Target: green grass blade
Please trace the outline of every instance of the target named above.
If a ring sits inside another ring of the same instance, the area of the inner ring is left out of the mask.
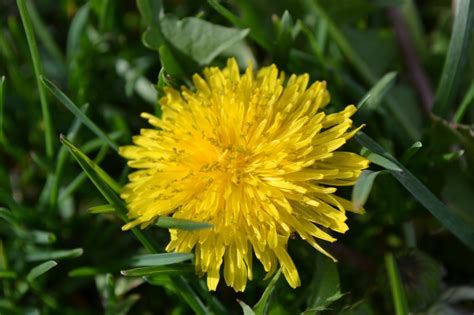
[[[340,49],[347,58],[353,65],[367,83],[372,84],[376,81],[377,78],[361,57],[357,54],[343,33],[330,17],[324,10],[316,1],[312,0],[306,0],[302,1],[303,5],[317,14],[320,18],[326,22],[329,34],[336,43]]]
[[[243,313],[243,315],[255,315],[255,313],[250,306],[246,304],[246,303],[242,301],[237,299],[237,301],[240,305],[242,309]]]
[[[101,168],[92,161],[69,141],[66,137],[61,137],[62,143],[67,146],[70,152],[79,164],[86,174],[109,204],[116,209],[120,217],[126,222],[128,222],[127,215],[128,210],[125,205],[112,188],[108,185],[106,180],[100,174],[106,173]],[[153,253],[157,251],[153,244],[147,239],[141,230],[135,228],[131,230],[149,252]]]
[[[16,272],[12,270],[0,270],[0,279],[16,279],[18,276]]]
[[[233,24],[237,27],[242,28],[250,28],[249,37],[251,38],[264,49],[270,52],[273,50],[273,44],[269,41],[263,36],[260,33],[256,32],[255,28],[251,28],[247,25],[239,18],[226,8],[219,3],[218,1],[214,0],[208,0],[208,2],[211,6],[213,8],[220,14],[227,19]]]
[[[125,270],[122,270],[120,273],[125,276],[132,277],[154,276],[161,275],[179,275],[183,273],[190,273],[194,272],[194,266],[190,264],[174,264],[172,265],[143,267]]]
[[[456,123],[460,123],[462,119],[468,108],[474,104],[474,80],[473,80],[468,91],[462,101],[453,118],[453,122]]]
[[[41,80],[48,89],[66,108],[78,118],[94,133],[112,148],[113,150],[118,151],[118,146],[113,140],[109,138],[107,134],[104,132],[78,108],[78,106],[73,103],[56,85],[46,78],[42,77]]]
[[[0,143],[5,143],[4,132],[3,128],[4,118],[4,101],[5,97],[4,94],[4,90],[5,76],[1,76],[0,79]]]
[[[82,248],[78,248],[69,250],[64,250],[44,251],[46,250],[38,251],[33,251],[26,254],[26,260],[29,261],[53,260],[58,259],[70,258],[74,258],[78,257],[82,255],[84,251]]]
[[[52,57],[59,63],[64,64],[65,60],[63,55],[60,49],[54,40],[51,34],[42,20],[36,9],[36,8],[31,0],[26,0],[27,9],[30,15],[31,21],[36,34],[46,50],[48,50]]]
[[[419,149],[423,147],[423,144],[419,141],[417,141],[409,147],[403,155],[401,159],[402,164],[403,164],[410,160],[419,150]]]
[[[173,264],[183,262],[187,260],[191,260],[195,255],[191,253],[165,253],[161,254],[141,255],[132,257],[131,262],[132,266],[138,267],[151,266],[160,266]]]
[[[361,209],[365,204],[372,189],[373,184],[375,179],[381,172],[381,171],[376,172],[368,170],[364,170],[357,180],[352,192],[352,202],[356,210]]]
[[[29,283],[33,281],[40,276],[47,272],[54,267],[57,266],[57,262],[56,262],[52,260],[45,262],[31,269],[31,271],[27,274],[26,279]]]
[[[273,294],[275,290],[276,286],[277,283],[281,275],[281,269],[279,269],[273,277],[269,284],[267,286],[259,301],[257,302],[253,308],[254,311],[256,315],[264,315],[268,314],[269,309]]]
[[[340,281],[339,274],[336,263],[327,257],[321,254],[319,254],[316,259],[314,266],[315,272],[308,291],[309,291],[307,302],[308,309],[302,314],[314,314],[316,310],[321,310],[328,309],[329,305],[339,299],[343,296],[340,291]]]
[[[394,85],[397,74],[396,72],[389,72],[382,77],[366,94],[363,98],[361,102],[357,105],[358,109],[358,115],[363,115],[365,119],[369,114],[375,110],[375,109],[380,103],[386,94]]]
[[[395,315],[407,315],[409,311],[405,293],[403,289],[402,284],[399,273],[393,254],[385,254],[385,264],[387,271],[388,276],[393,300],[395,307]]]
[[[359,74],[369,86],[374,86],[377,82],[377,78],[366,62],[361,57],[351,45],[349,41],[339,27],[316,1],[312,0],[302,0],[302,4],[306,10],[319,17],[327,23],[328,33],[332,38],[348,61],[352,64]],[[394,119],[399,123],[401,128],[409,139],[412,143],[420,138],[420,133],[404,113],[400,111],[400,107],[395,99],[391,98],[387,98],[387,108],[392,114]]]
[[[58,156],[56,163],[56,167],[54,176],[53,176],[50,193],[49,204],[51,209],[55,209],[58,199],[59,189],[62,177],[63,170],[68,156],[68,151],[66,147],[62,146],[59,151]],[[67,137],[73,141],[79,131],[81,125],[81,121],[77,116],[71,127],[68,133]],[[85,104],[81,109],[81,110],[85,115],[88,108],[88,104]]]
[[[90,8],[89,3],[87,3],[80,7],[80,9],[76,13],[70,25],[67,37],[66,48],[66,57],[69,63],[72,61],[74,55],[79,51],[81,35],[84,34],[86,28],[89,16]]]
[[[43,85],[41,83],[41,77],[43,74],[43,70],[39,55],[39,53],[30,18],[30,14],[27,9],[25,0],[17,0],[17,4],[20,14],[25,31],[33,65],[35,75],[38,87],[42,112],[44,122],[45,134],[46,155],[50,161],[53,157],[53,153],[54,149],[53,144],[53,127],[49,111],[49,106],[47,101],[46,92]]]
[[[87,178],[87,175],[83,172],[82,172],[76,176],[60,193],[58,200],[58,202],[62,202],[77,190]],[[107,145],[103,144],[101,148],[94,159],[93,162],[98,165],[102,162],[108,152],[109,148]]]
[[[466,220],[459,214],[450,210],[420,181],[406,168],[385,150],[376,142],[364,133],[360,132],[356,136],[356,140],[363,146],[372,152],[382,156],[393,162],[402,170],[401,172],[390,170],[389,171],[421,204],[449,230],[468,247],[474,251],[474,226],[470,225],[468,220]]]
[[[125,205],[110,186],[103,180],[97,171],[100,167],[97,165],[65,138],[61,137],[62,143],[67,146],[70,152],[79,164],[86,174],[109,204],[115,208],[122,219],[126,224],[128,222],[127,213],[127,209]],[[208,314],[209,311],[200,298],[189,285],[185,279],[180,276],[176,276],[173,283],[176,287],[178,292],[182,298],[186,301],[196,314]],[[139,228],[131,228],[132,232],[137,238],[148,252],[153,253],[158,253],[158,249],[148,237]]]
[[[109,204],[105,204],[107,205],[101,205],[92,207],[88,209],[88,212],[92,214],[108,213],[116,211],[115,210],[115,208]]]
[[[401,168],[397,166],[397,164],[393,162],[389,159],[376,153],[371,152],[366,155],[367,159],[373,163],[382,167],[388,170],[399,172],[403,171],[402,170]]]
[[[202,222],[191,221],[191,220],[178,219],[170,217],[162,216],[157,221],[155,225],[161,227],[161,228],[172,229],[193,230],[207,229],[213,227],[213,225],[208,223]]]
[[[461,79],[466,71],[466,67],[468,60],[470,51],[470,40],[472,39],[474,26],[474,0],[459,0],[457,3],[457,8],[448,51],[439,83],[437,89],[434,103],[433,112],[439,116],[444,117],[448,114],[451,105],[459,90]]]

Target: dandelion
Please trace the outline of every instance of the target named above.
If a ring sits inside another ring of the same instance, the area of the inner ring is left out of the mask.
[[[336,195],[336,186],[349,186],[354,184],[363,169],[368,167],[368,161],[355,153],[336,151],[360,129],[350,130],[356,108],[351,104],[338,113],[326,114],[320,110],[329,103],[330,96],[323,81],[309,85],[309,75],[292,75],[288,78],[273,65],[254,73],[250,65],[242,76],[235,59],[229,59],[224,70],[214,67],[206,68],[202,75],[193,75],[194,90],[182,86],[181,91],[168,87],[164,89],[165,95],[160,101],[163,112],[161,119],[145,112],[141,116],[156,128],[141,130],[140,135],[133,138],[134,145],[121,147],[120,154],[127,159],[130,167],[139,169],[129,176],[129,182],[120,195],[128,204],[130,222],[122,228],[126,230],[138,225],[145,228],[161,216],[211,223],[213,228],[195,231],[170,229],[170,241],[166,251],[191,252],[194,248],[196,272],[201,275],[207,274],[208,290],[215,290],[218,285],[222,263],[225,282],[237,291],[244,291],[248,279],[252,280],[252,264],[254,254],[270,276],[279,265],[290,287],[300,286],[299,274],[286,248],[291,235],[298,235],[321,253],[333,257],[318,244],[320,240],[334,242],[335,238],[327,233],[331,230],[342,233],[348,230],[345,211],[364,212],[353,208],[352,203]]]

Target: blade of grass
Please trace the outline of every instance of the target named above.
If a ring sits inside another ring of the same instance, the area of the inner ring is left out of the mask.
[[[194,272],[194,266],[190,264],[174,264],[170,266],[161,266],[143,267],[125,270],[122,270],[120,273],[125,276],[132,277],[154,276],[159,275],[178,275],[184,273],[190,273]]]
[[[82,248],[78,248],[69,250],[39,251],[33,251],[26,254],[26,260],[29,261],[34,261],[49,260],[69,258],[75,258],[81,256],[84,252]]]
[[[213,227],[213,225],[205,222],[198,222],[189,220],[179,219],[174,218],[170,217],[162,216],[157,221],[155,225],[160,227],[162,228],[171,229],[194,230],[207,229]]]
[[[453,122],[456,123],[460,123],[464,115],[468,108],[474,104],[474,80],[473,80],[468,91],[462,101],[453,118]]]
[[[2,239],[0,239],[0,266],[2,270],[8,270],[9,268],[7,256],[4,247]],[[4,297],[8,298],[11,296],[12,290],[11,285],[8,280],[3,280],[2,283]]]
[[[66,147],[62,146],[59,151],[59,153],[56,162],[56,166],[55,173],[52,179],[49,202],[50,209],[55,209],[57,204],[59,191],[59,187],[61,182],[63,170],[68,156],[68,151]],[[79,131],[81,125],[81,121],[77,116],[68,133],[67,137],[73,141]],[[81,108],[81,112],[86,113],[90,105],[86,104]]]
[[[367,154],[363,154],[367,159],[373,163],[382,167],[388,170],[396,171],[397,172],[401,172],[402,170],[393,162],[389,159],[385,158],[385,157],[378,154],[376,153],[370,152]]]
[[[404,290],[403,289],[402,284],[399,273],[393,254],[390,253],[385,255],[385,264],[387,271],[388,276],[393,300],[395,307],[395,315],[407,315],[409,310],[408,311],[408,306]]]
[[[468,61],[470,49],[470,41],[474,27],[474,0],[459,0],[457,3],[457,8],[449,46],[442,73],[437,89],[434,102],[433,113],[444,118],[448,113],[451,105],[459,90],[461,78],[466,73],[466,66]]]
[[[79,51],[80,43],[80,39],[85,30],[88,21],[90,9],[89,3],[82,5],[76,13],[70,25],[67,37],[66,48],[66,57],[69,65],[72,60],[74,55]]]
[[[4,132],[3,128],[4,116],[4,90],[5,76],[1,76],[0,79],[0,143],[5,143]]]
[[[85,125],[94,133],[112,148],[113,150],[118,151],[118,146],[113,140],[109,138],[105,132],[104,132],[77,107],[57,86],[49,80],[43,77],[40,79],[43,83],[54,96],[72,113],[81,120],[84,125]]]
[[[88,209],[88,212],[92,214],[96,214],[114,212],[115,210],[115,208],[109,204],[105,204],[107,205],[101,205],[92,207]]]
[[[31,269],[31,271],[27,274],[26,279],[29,283],[33,281],[40,276],[47,272],[54,267],[58,265],[56,262],[52,260],[45,262]]]
[[[263,36],[256,31],[255,28],[251,28],[247,25],[239,18],[226,8],[219,3],[218,1],[214,0],[208,0],[208,2],[211,6],[213,8],[220,14],[227,19],[233,24],[237,27],[244,29],[249,28],[250,29],[249,36],[251,38],[265,50],[271,52],[273,49],[273,44],[269,41]]]
[[[69,141],[68,139],[61,135],[61,142],[66,145],[69,151],[79,164],[86,174],[109,204],[116,209],[120,217],[126,222],[128,222],[127,215],[127,209],[124,203],[119,198],[111,187],[107,183],[100,174],[106,172],[97,170],[101,168],[92,161]],[[155,253],[156,249],[152,243],[147,239],[141,230],[136,228],[131,230],[137,237],[145,248],[151,253]]]
[[[132,266],[138,267],[153,266],[160,266],[173,264],[182,262],[188,260],[190,260],[195,256],[191,253],[165,253],[161,254],[140,255],[132,257],[131,262]]]
[[[404,164],[410,160],[419,150],[423,146],[421,142],[419,141],[417,141],[408,148],[404,153],[401,159],[401,163]]]
[[[406,168],[392,156],[381,146],[371,138],[362,132],[358,132],[355,139],[363,146],[372,152],[384,157],[392,162],[399,167],[402,171],[400,172],[392,170],[388,170],[413,196],[417,200],[435,217],[449,230],[468,247],[474,251],[474,226],[470,225],[469,222],[456,212],[451,211],[417,178]]]
[[[52,161],[54,151],[53,140],[53,127],[49,111],[49,106],[47,101],[46,92],[40,78],[43,74],[43,70],[35,37],[30,18],[30,14],[28,11],[24,0],[17,0],[17,4],[20,14],[25,31],[33,65],[35,75],[38,87],[43,118],[44,122],[45,134],[46,156]]]
[[[127,213],[127,209],[125,205],[103,178],[99,175],[106,172],[97,172],[97,170],[101,168],[92,161],[68,140],[63,136],[61,136],[61,142],[68,147],[70,152],[93,183],[108,203],[116,209],[119,216],[125,223],[128,223]],[[174,283],[177,289],[177,291],[185,301],[186,301],[196,314],[207,314],[210,312],[198,296],[183,277],[179,276],[174,277]],[[158,253],[158,249],[142,230],[135,228],[131,228],[132,232],[137,238],[149,253],[156,254]]]
[[[376,172],[368,170],[364,170],[361,174],[357,180],[352,192],[352,202],[355,209],[358,210],[362,208],[365,204],[372,189],[373,183],[375,179],[381,172],[381,171]]]
[[[358,105],[358,115],[362,115],[366,119],[369,114],[375,110],[375,109],[380,103],[386,94],[390,89],[394,85],[397,74],[396,72],[389,72],[382,77],[366,94]]]
[[[268,314],[268,312],[274,291],[275,291],[276,285],[280,277],[281,273],[281,269],[279,269],[273,277],[269,284],[267,286],[259,301],[257,302],[253,308],[254,311],[256,315],[264,315]]]
[[[74,178],[65,189],[61,191],[58,200],[59,203],[62,202],[78,189],[87,178],[87,175],[83,172],[82,172]],[[102,145],[102,146],[98,153],[94,159],[93,162],[98,165],[102,162],[106,155],[109,149],[110,148],[106,145]]]
[[[243,313],[243,315],[255,315],[255,313],[249,305],[248,305],[244,302],[238,299],[237,300],[237,301],[240,305],[242,309]]]
[[[326,22],[328,28],[328,32],[343,54],[369,86],[374,86],[377,82],[377,78],[367,64],[353,48],[348,40],[342,31],[331,18],[317,2],[313,0],[301,0],[302,4],[307,11],[319,17]],[[404,113],[399,110],[400,107],[395,99],[390,97],[386,100],[389,110],[404,132],[412,143],[420,138],[420,133],[405,116]]]
[[[45,25],[37,11],[35,6],[31,0],[26,0],[26,5],[31,19],[32,25],[37,36],[44,46],[46,50],[48,50],[52,57],[58,62],[64,65],[64,60],[65,62],[64,56]]]

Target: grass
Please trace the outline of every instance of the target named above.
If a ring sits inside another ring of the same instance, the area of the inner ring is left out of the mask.
[[[278,1],[202,1],[140,0],[132,2],[69,0],[38,2],[21,0],[0,3],[0,314],[298,314],[458,314],[473,312],[474,262],[474,117],[473,0],[457,0],[458,11],[449,2],[288,0]],[[358,104],[357,123],[366,126],[346,148],[366,156],[373,162],[353,189],[341,189],[341,193],[367,212],[361,216],[348,216],[349,231],[324,247],[339,260],[335,264],[298,239],[290,240],[289,249],[301,276],[303,286],[292,290],[278,272],[270,279],[264,279],[264,268],[254,263],[254,278],[243,293],[236,293],[222,282],[215,293],[208,291],[204,280],[193,273],[194,254],[165,253],[170,228],[193,230],[211,227],[206,223],[164,217],[145,230],[122,231],[121,226],[128,223],[126,204],[118,195],[130,171],[116,150],[122,145],[127,145],[145,124],[139,117],[141,112],[161,113],[158,99],[165,86],[191,85],[191,76],[208,64],[222,66],[228,56],[234,56],[242,67],[252,61],[256,68],[273,63],[287,73],[309,73],[311,80],[326,80],[332,99],[327,111],[338,111],[347,104]],[[414,37],[402,42],[395,29],[404,24]],[[423,81],[436,87],[432,92],[414,79],[413,61]],[[185,20],[185,27],[177,31],[178,23],[170,14]],[[426,100],[434,99],[433,112],[427,112]]]

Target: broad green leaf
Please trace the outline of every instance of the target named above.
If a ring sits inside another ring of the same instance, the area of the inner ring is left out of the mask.
[[[254,311],[256,315],[264,315],[268,314],[273,294],[275,290],[276,286],[281,274],[281,269],[279,269],[273,277],[269,284],[267,286],[259,301],[257,302],[253,308]]]
[[[474,0],[459,0],[456,7],[455,18],[448,51],[445,61],[441,77],[437,89],[433,108],[433,112],[439,116],[444,117],[448,114],[451,105],[459,90],[461,80],[466,73],[466,67],[469,57],[472,57],[472,51],[470,43],[473,37],[474,21]]]
[[[159,227],[164,228],[171,229],[192,230],[196,230],[212,228],[213,226],[214,225],[208,223],[202,222],[198,222],[189,220],[179,219],[174,218],[172,217],[163,216],[159,217],[155,224]]]
[[[27,274],[26,279],[29,283],[33,281],[40,276],[47,272],[54,267],[58,265],[56,262],[52,260],[45,262],[31,269],[29,273]]]
[[[88,212],[92,214],[107,213],[116,211],[115,210],[115,208],[109,204],[105,204],[107,205],[101,205],[92,207],[88,209]]]
[[[307,302],[307,310],[304,312],[309,314],[315,310],[325,310],[332,303],[344,295],[340,291],[340,287],[339,274],[337,268],[337,264],[330,259],[322,255],[318,254],[316,261],[314,275],[309,290],[309,294]]]
[[[188,17],[180,20],[172,16],[165,16],[160,20],[161,32],[166,41],[176,50],[194,61],[201,66],[208,64],[217,56],[226,49],[244,38],[249,33],[248,29],[241,30],[222,26],[215,24],[193,17]]]
[[[393,301],[395,306],[395,311],[396,315],[408,315],[408,311],[409,313],[406,297],[401,280],[399,271],[396,265],[394,255],[390,253],[385,255],[385,265],[387,272],[391,290],[392,294]]]
[[[55,259],[74,258],[81,256],[83,253],[83,249],[81,248],[75,248],[77,249],[65,250],[53,250],[31,251],[26,254],[26,260],[31,261],[51,260]]]
[[[365,204],[372,189],[373,183],[375,179],[381,172],[381,171],[374,172],[376,171],[365,170],[361,174],[357,180],[352,192],[352,202],[355,209],[358,210],[362,208]]]
[[[99,127],[82,112],[77,105],[74,104],[56,85],[46,78],[42,77],[41,80],[51,93],[72,113],[81,120],[84,125],[85,125],[94,133],[112,148],[116,151],[118,150],[118,146],[113,140],[108,137],[106,133],[102,131],[100,127]]]
[[[184,273],[190,273],[194,272],[194,266],[190,264],[173,264],[171,265],[157,266],[145,267],[133,268],[135,269],[122,270],[120,273],[125,276],[134,277],[150,276],[163,275],[180,275]]]
[[[141,255],[133,257],[131,261],[132,266],[140,267],[145,266],[160,266],[173,264],[182,262],[187,260],[191,260],[195,255],[191,253],[162,253],[164,254],[159,254]]]
[[[139,10],[141,15],[145,21],[146,24],[156,26],[154,27],[159,27],[160,22],[160,18],[164,15],[163,5],[161,0],[137,0],[137,6]]]
[[[356,136],[356,140],[363,146],[369,150],[392,161],[402,170],[401,172],[389,170],[392,175],[427,209],[449,230],[458,238],[466,244],[470,249],[474,250],[474,226],[465,220],[458,214],[449,209],[425,186],[407,169],[386,151],[375,141],[360,131]]]

